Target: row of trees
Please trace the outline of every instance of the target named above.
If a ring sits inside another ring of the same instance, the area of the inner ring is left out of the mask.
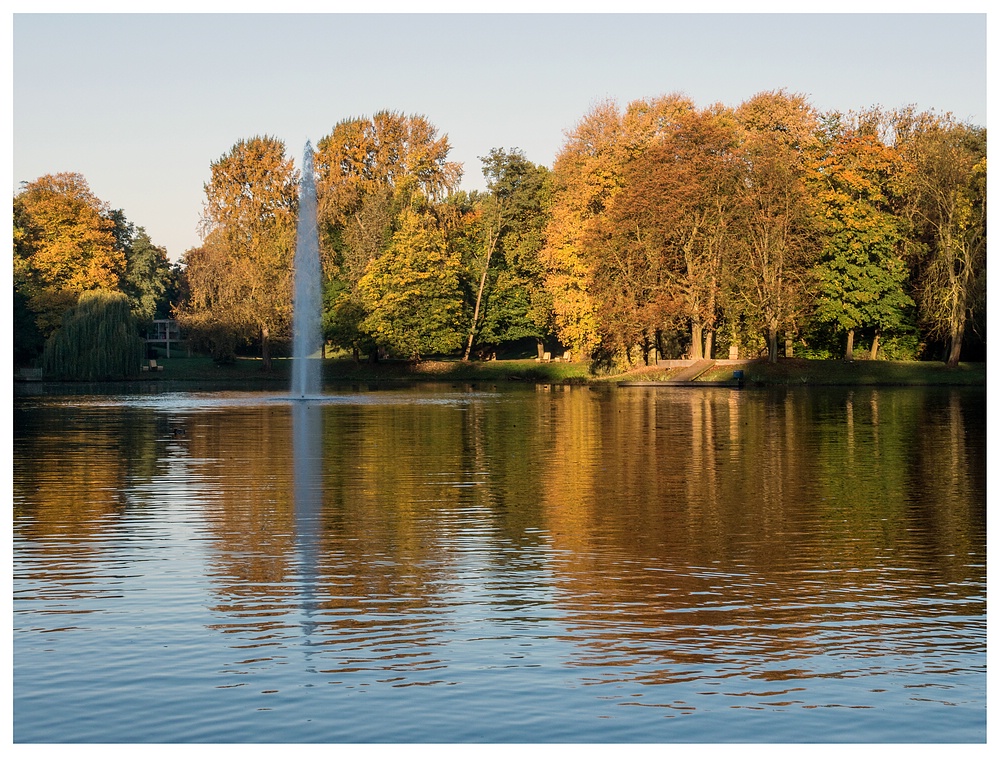
[[[492,347],[524,339],[556,339],[551,328],[551,299],[545,289],[540,255],[546,221],[547,171],[529,162],[520,151],[496,149],[482,159],[489,190],[470,193],[458,191],[462,168],[448,159],[450,144],[424,117],[383,111],[370,118],[345,119],[317,144],[314,157],[318,203],[318,225],[324,277],[324,327],[328,341],[356,355],[416,357],[460,351],[467,360],[476,347]],[[212,177],[205,187],[204,244],[184,255],[188,298],[176,309],[183,326],[220,360],[231,356],[243,341],[259,344],[266,367],[269,362],[271,337],[287,334],[291,318],[291,270],[296,222],[298,175],[282,141],[266,136],[239,141],[212,166]]]
[[[48,372],[83,378],[102,378],[136,372],[143,354],[138,335],[156,318],[171,318],[172,304],[181,300],[182,272],[180,266],[171,263],[164,248],[153,244],[145,229],[129,221],[122,212],[97,198],[82,175],[73,172],[44,176],[23,185],[13,202],[13,287],[14,355],[16,364],[32,363],[48,344],[44,362]],[[121,342],[131,353],[114,357],[97,354],[79,343],[89,333],[88,341]],[[127,333],[129,339],[117,339]]]
[[[798,354],[852,356],[856,344],[865,343],[871,358],[939,355],[955,365],[970,330],[985,340],[986,130],[932,113],[900,112],[818,113],[802,96],[767,91],[734,108],[717,105],[700,109],[682,95],[596,106],[570,131],[551,171],[532,163],[517,149],[495,149],[481,159],[487,190],[460,192],[461,167],[448,160],[450,144],[425,117],[388,112],[343,121],[318,143],[314,154],[324,286],[323,324],[328,341],[361,357],[483,354],[532,339],[539,351],[558,345],[605,364],[631,364],[653,356],[770,356]],[[126,297],[139,321],[173,313],[193,338],[222,361],[253,344],[269,368],[273,343],[287,340],[291,322],[291,275],[298,208],[298,173],[281,140],[266,136],[242,140],[212,165],[205,193],[201,247],[187,251],[176,268],[142,230],[96,199],[78,174],[49,175],[24,186],[14,201],[15,312],[45,339],[85,289],[113,290]],[[17,327],[16,350],[38,349]]]
[[[881,338],[889,337],[894,356],[916,357],[920,342],[936,341],[946,349],[948,364],[957,364],[968,323],[984,325],[986,256],[986,131],[932,113],[867,111],[850,114],[818,114],[803,97],[768,91],[732,109],[720,106],[701,109],[679,94],[630,104],[622,113],[611,103],[595,107],[570,134],[554,165],[551,216],[543,255],[554,300],[557,332],[578,349],[628,361],[685,331],[690,356],[711,355],[717,346],[728,346],[731,354],[755,354],[763,348],[774,361],[783,335],[786,356],[796,344],[822,355],[841,345],[850,359],[858,333],[870,338],[870,357],[877,357]]]

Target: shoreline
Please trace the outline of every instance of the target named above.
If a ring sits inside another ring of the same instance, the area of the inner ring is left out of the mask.
[[[463,363],[457,360],[385,361],[378,363],[356,363],[349,359],[327,359],[323,366],[323,383],[330,386],[353,383],[383,384],[461,382],[466,383],[556,384],[606,386],[688,387],[825,386],[986,386],[986,363],[961,363],[957,368],[948,368],[942,362],[812,360],[800,358],[783,358],[772,364],[763,359],[732,362],[719,361],[692,380],[686,380],[682,374],[693,361],[669,361],[670,365],[643,366],[621,373],[596,376],[591,374],[587,363],[557,362],[543,363],[530,359]],[[233,386],[287,384],[290,380],[290,359],[275,358],[272,372],[261,371],[259,359],[239,359],[230,365],[217,366],[208,358],[177,357],[158,360],[163,371],[108,381],[72,382],[50,381],[33,376],[31,380],[15,380],[15,386],[103,384],[219,383]],[[743,371],[742,383],[738,380],[735,371]]]

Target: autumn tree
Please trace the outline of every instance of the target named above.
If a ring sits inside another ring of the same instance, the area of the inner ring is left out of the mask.
[[[358,279],[368,262],[383,250],[391,237],[393,220],[415,193],[431,203],[441,200],[456,188],[461,178],[461,166],[447,160],[451,144],[424,116],[382,111],[369,118],[351,118],[336,124],[332,132],[318,141],[315,161],[321,242],[328,256],[341,257]]]
[[[555,158],[552,175],[553,200],[542,256],[546,269],[546,285],[553,302],[555,328],[560,340],[578,354],[590,355],[600,343],[598,315],[591,294],[591,269],[584,247],[584,240],[596,218],[603,212],[609,200],[620,187],[620,173],[623,162],[621,116],[615,103],[605,102],[594,107],[567,136],[567,140]]]
[[[680,324],[679,306],[671,299],[664,281],[665,274],[660,242],[636,227],[616,224],[619,218],[613,216],[597,220],[582,243],[593,263],[589,281],[589,290],[593,299],[595,316],[604,354],[608,360],[622,359],[629,366],[633,361],[633,348],[640,344],[647,360],[652,344],[651,337],[665,327]]]
[[[567,140],[557,156],[552,173],[552,191],[551,218],[547,226],[543,260],[546,266],[546,284],[554,304],[555,326],[560,339],[581,354],[591,354],[602,341],[600,306],[592,290],[600,257],[610,248],[592,245],[595,233],[600,236],[603,218],[613,199],[626,183],[625,175],[628,167],[654,145],[674,132],[682,118],[694,109],[693,102],[681,95],[673,94],[647,100],[638,100],[629,104],[622,113],[613,102],[601,103],[594,107],[567,136]]]
[[[203,218],[204,246],[187,254],[189,299],[179,313],[179,319],[187,328],[213,331],[218,336],[218,325],[231,330],[235,338],[259,341],[264,371],[271,368],[271,338],[288,333],[291,320],[291,294],[297,200],[297,173],[281,141],[269,136],[257,137],[237,142],[230,151],[211,164],[211,179],[206,185]]]
[[[825,148],[814,175],[818,225],[823,237],[823,250],[816,270],[818,293],[815,317],[846,334],[845,359],[852,360],[856,329],[874,328],[870,358],[877,359],[880,335],[901,326],[913,302],[906,290],[910,272],[904,259],[906,230],[904,219],[900,216],[899,177],[902,167],[898,154],[881,139],[878,113],[868,112],[844,118],[835,113],[828,120],[824,138]]]
[[[967,324],[973,320],[978,309],[985,306],[986,265],[986,129],[956,122],[952,117],[906,111],[896,115],[897,147],[907,164],[906,187],[910,201],[910,213],[923,251],[918,260],[917,298],[921,319],[929,336],[944,340],[947,345],[946,364],[951,367],[958,366]]]
[[[432,201],[440,200],[456,188],[461,177],[461,166],[447,160],[451,145],[446,135],[441,135],[425,116],[388,111],[380,111],[370,118],[362,117],[347,119],[335,125],[331,133],[317,143],[316,163],[318,195],[322,197],[320,213],[335,223],[350,217],[362,196],[374,188],[386,186],[394,190],[402,190],[409,186]]]
[[[244,301],[241,286],[245,283],[238,276],[246,265],[242,260],[234,261],[218,235],[210,235],[201,246],[187,250],[183,257],[185,295],[177,311],[179,324],[187,331],[193,344],[200,349],[205,349],[219,364],[231,362],[235,357],[237,347],[245,335],[246,316],[243,311]]]
[[[735,185],[732,243],[737,251],[737,275],[733,280],[734,291],[742,304],[746,319],[764,334],[770,362],[776,362],[778,334],[784,330],[788,346],[809,305],[812,283],[810,276],[817,253],[817,243],[811,228],[807,184],[811,152],[817,148],[817,114],[803,97],[779,91],[760,93],[737,108],[736,117],[743,131],[739,157],[742,164],[740,180]]]
[[[360,324],[367,315],[359,289],[360,280],[369,272],[369,266],[387,252],[400,225],[401,214],[413,210],[421,214],[428,207],[440,202],[456,189],[461,177],[461,165],[447,160],[451,143],[424,116],[382,111],[371,117],[350,118],[337,124],[331,133],[319,141],[315,158],[321,251],[324,263],[324,327],[328,338],[355,351],[373,346]]]
[[[453,351],[461,346],[463,333],[461,325],[462,299],[459,282],[461,264],[457,255],[449,251],[443,232],[425,216],[407,209],[401,214],[399,230],[394,234],[387,252],[371,263],[358,285],[360,301],[367,313],[359,328],[371,336],[379,346],[390,352],[415,359],[427,354]]]
[[[43,176],[24,185],[14,199],[14,251],[13,274],[15,287],[24,297],[42,335],[47,337],[59,326],[63,313],[75,304],[82,292],[97,289],[117,290],[126,270],[125,255],[115,246],[114,227],[108,206],[94,195],[84,177],[77,173],[60,173]]]
[[[673,127],[661,135],[625,169],[623,187],[616,195],[588,243],[594,248],[594,292],[601,303],[604,337],[622,349],[641,340],[648,347],[659,344],[662,329],[681,327],[690,329],[692,358],[711,356],[719,303],[725,241],[733,189],[735,130],[732,118],[719,108],[702,111],[686,110],[676,114]]]

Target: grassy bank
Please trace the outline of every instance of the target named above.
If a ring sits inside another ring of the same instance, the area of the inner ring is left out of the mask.
[[[373,364],[345,359],[327,359],[323,364],[324,383],[354,382],[359,383],[434,381],[496,382],[516,381],[538,383],[586,382],[590,377],[587,364],[558,362],[540,363],[533,360],[504,360],[465,363],[459,360],[413,362],[388,360]],[[271,372],[263,372],[260,359],[238,359],[231,364],[217,365],[208,357],[174,357],[157,361],[164,369],[155,373],[142,373],[140,380],[169,380],[199,382],[266,383],[286,384],[290,381],[291,361],[287,359],[274,359]]]
[[[765,360],[750,361],[743,365],[718,366],[699,377],[699,381],[724,381],[732,379],[734,370],[743,370],[745,385],[880,386],[920,386],[929,385],[986,386],[986,363],[963,363],[952,370],[940,362],[900,361],[862,361],[781,359],[774,365]],[[615,381],[626,380],[656,381],[668,379],[681,369],[644,368],[614,378]]]
[[[680,369],[645,367],[612,376],[593,376],[586,363],[540,363],[533,360],[504,360],[464,363],[458,360],[426,361],[416,364],[404,361],[385,361],[375,364],[334,358],[323,363],[324,383],[357,382],[365,383],[438,381],[614,384],[620,381],[656,381],[668,379]],[[952,370],[938,362],[858,361],[783,359],[774,364],[763,361],[752,361],[734,368],[743,369],[746,385],[884,385],[986,385],[986,363],[966,363]],[[141,380],[172,380],[197,382],[256,383],[287,383],[290,379],[290,360],[275,359],[271,373],[262,372],[260,360],[242,358],[229,365],[218,366],[206,357],[174,357],[159,361],[164,370],[154,374],[142,374]],[[734,366],[719,366],[699,378],[704,381],[724,381],[732,378]]]

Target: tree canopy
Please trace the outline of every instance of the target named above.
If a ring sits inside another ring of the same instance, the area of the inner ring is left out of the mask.
[[[460,191],[463,167],[450,159],[451,141],[426,116],[387,110],[339,121],[317,144],[314,157],[322,270],[324,334],[329,344],[369,358],[490,355],[499,350],[568,350],[598,367],[627,366],[661,357],[765,357],[813,356],[939,358],[955,366],[966,348],[985,344],[986,270],[986,130],[934,112],[868,110],[821,113],[801,94],[772,89],[738,104],[701,107],[679,92],[618,104],[599,101],[568,131],[550,169],[534,163],[518,148],[492,148],[481,159],[486,191]],[[139,226],[97,198],[79,173],[52,174],[24,184],[13,200],[15,356],[28,361],[88,291],[119,292],[136,324],[175,313],[189,335],[223,361],[244,349],[259,349],[264,369],[270,366],[272,343],[290,338],[293,259],[298,209],[298,174],[280,139],[259,135],[239,141],[209,166],[199,246],[186,252],[177,267]]]
[[[46,337],[57,328],[66,309],[74,305],[82,292],[97,289],[116,289],[126,271],[125,253],[115,245],[114,227],[109,208],[93,194],[85,178],[77,173],[61,173],[41,177],[24,185],[14,201],[14,281],[28,299],[28,306],[36,315],[39,328]]]
[[[449,252],[443,233],[412,211],[405,211],[400,220],[400,229],[395,233],[386,253],[373,262],[359,284],[360,300],[367,312],[359,328],[380,344],[398,354],[418,359],[428,353],[449,353],[461,345],[460,319],[462,302],[459,289],[460,262],[455,254]]]
[[[882,142],[876,130],[865,125],[865,115],[861,114],[848,121],[837,116],[831,117],[826,149],[817,166],[815,196],[819,226],[824,233],[823,249],[817,268],[817,294],[816,319],[847,333],[846,359],[852,359],[855,331],[863,327],[874,327],[872,354],[877,355],[879,335],[903,326],[914,303],[905,290],[908,276],[905,255],[906,222],[900,211],[898,178],[902,170],[902,161],[898,154]]]
[[[206,195],[202,225],[205,241],[201,248],[186,252],[188,298],[178,313],[183,326],[207,339],[218,359],[229,359],[237,340],[259,342],[263,370],[271,369],[271,337],[288,335],[291,325],[291,292],[298,196],[298,175],[282,141],[266,135],[238,141],[230,151],[211,164],[211,179],[204,187]]]
[[[920,248],[916,292],[921,318],[929,335],[945,339],[948,344],[947,364],[954,366],[958,363],[967,324],[973,321],[977,311],[985,306],[986,244],[986,131],[931,113],[916,114],[907,110],[898,117],[896,127],[899,149],[908,168],[905,183],[910,203],[909,208]]]

